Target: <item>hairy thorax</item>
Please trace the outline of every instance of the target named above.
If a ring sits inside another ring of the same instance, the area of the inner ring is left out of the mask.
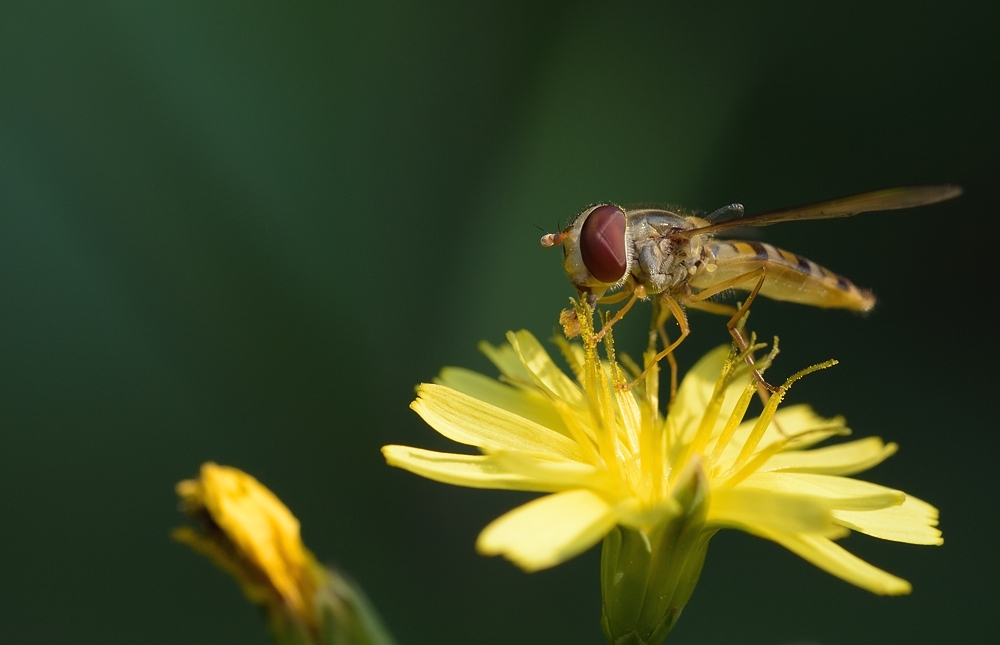
[[[704,226],[708,223],[698,217],[684,216],[669,212],[664,212],[656,216],[647,218],[631,232],[636,255],[632,271],[640,283],[646,284],[655,293],[672,291],[689,280],[693,276],[708,270],[714,266],[710,251],[703,243],[703,236],[694,235],[689,238],[677,234],[683,231]]]

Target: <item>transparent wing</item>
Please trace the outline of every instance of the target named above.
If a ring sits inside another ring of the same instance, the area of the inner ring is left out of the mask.
[[[909,208],[935,203],[956,197],[963,192],[961,187],[950,185],[939,185],[935,186],[915,186],[890,188],[792,208],[722,221],[703,227],[680,232],[685,237],[697,234],[712,234],[732,228],[744,226],[765,226],[785,221],[826,219],[847,217],[866,212],[893,210]]]

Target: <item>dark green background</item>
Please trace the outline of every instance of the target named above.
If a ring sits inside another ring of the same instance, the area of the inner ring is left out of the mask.
[[[847,417],[857,433],[899,441],[901,452],[868,476],[940,506],[945,547],[916,547],[851,536],[845,546],[915,584],[912,597],[881,599],[833,578],[773,544],[728,531],[714,540],[702,580],[671,643],[982,643],[1000,630],[996,513],[997,255],[1000,147],[996,3],[945,2],[587,3],[505,3],[17,2],[0,4],[0,641],[7,643],[267,643],[262,621],[229,579],[167,536],[180,521],[172,486],[208,459],[246,469],[272,488],[300,517],[308,546],[361,581],[402,643],[600,643],[597,553],[533,576],[473,552],[477,531],[526,495],[446,487],[385,466],[377,449],[390,441],[443,449],[447,444],[407,409],[415,385],[448,363],[489,370],[474,344],[521,326],[547,337],[571,291],[556,252],[539,249],[536,224],[551,230],[591,201],[658,202],[709,210],[740,200],[750,212],[899,184],[951,181],[967,188],[962,199],[925,209],[767,228],[761,237],[808,256],[875,290],[881,303],[869,317],[762,301],[754,308],[753,328],[783,338],[780,375],[833,356],[843,365],[803,381],[789,397]],[[683,366],[726,338],[722,319],[695,313],[693,337],[678,352]],[[619,340],[638,349],[642,312]]]

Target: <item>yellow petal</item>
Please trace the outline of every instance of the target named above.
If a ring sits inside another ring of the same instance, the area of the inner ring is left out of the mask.
[[[689,442],[697,430],[729,353],[729,346],[719,346],[701,358],[682,380],[667,420],[670,435],[676,441]],[[749,375],[733,380],[729,387],[716,424],[716,433],[721,432],[736,403]]]
[[[603,489],[611,488],[607,471],[586,463],[566,460],[554,460],[547,455],[508,451],[499,451],[490,454],[502,468],[512,473],[517,473],[534,481],[545,488],[538,489],[552,492],[576,488]]]
[[[531,376],[512,347],[508,344],[495,346],[483,341],[478,344],[478,348],[499,370],[503,375],[516,382],[525,383],[533,382]]]
[[[864,439],[827,447],[805,451],[799,450],[780,453],[773,456],[760,468],[760,472],[778,471],[814,473],[832,475],[848,475],[864,471],[873,467],[896,452],[898,446],[894,443],[885,445],[879,437],[869,437]]]
[[[682,380],[671,411],[673,415],[678,407],[690,414],[694,414],[700,419],[700,415],[711,398],[722,369],[729,352],[729,346],[719,346],[704,355],[687,373]]]
[[[503,515],[485,528],[477,539],[477,550],[484,555],[503,555],[528,572],[556,565],[577,555],[597,543],[614,527],[616,520],[613,510],[601,497],[587,490],[574,490],[555,494],[535,500]]]
[[[899,595],[911,593],[912,587],[907,581],[892,575],[860,559],[824,537],[805,534],[792,534],[760,528],[756,528],[750,532],[776,542],[820,568],[850,583],[880,595]]]
[[[248,474],[237,469],[208,462],[201,467],[200,480],[204,506],[213,520],[235,546],[240,555],[262,571],[283,599],[300,615],[311,616],[310,599],[316,588],[309,574],[312,558],[301,543],[299,523],[286,506],[269,490]]]
[[[937,509],[923,501],[908,495],[902,505],[870,511],[833,511],[834,516],[837,522],[846,527],[878,538],[908,543],[926,545],[940,545],[944,543],[940,531],[936,529],[938,513]]]
[[[446,387],[432,384],[421,384],[418,389],[418,398],[409,406],[415,411],[433,428],[443,435],[456,442],[488,449],[504,449],[546,453],[579,460],[580,452],[575,442],[552,430],[512,413]]]
[[[738,487],[756,488],[789,494],[812,496],[826,500],[832,509],[849,510],[873,510],[901,504],[907,496],[900,491],[870,483],[845,477],[815,474],[774,472],[772,473],[755,473],[746,478]]]
[[[548,391],[552,396],[566,401],[573,405],[583,405],[583,393],[580,387],[558,367],[534,336],[525,329],[518,332],[508,332],[507,337],[510,344],[526,369],[532,376],[533,382]]]
[[[492,456],[445,453],[398,445],[388,445],[381,448],[388,464],[439,482],[476,488],[520,490],[542,492],[551,492],[565,488],[553,488],[522,474],[509,471]]]
[[[776,493],[761,489],[749,489],[738,487],[734,489],[720,489],[712,492],[706,521],[710,524],[744,529],[749,526],[760,526],[784,532],[821,534],[829,537],[842,536],[847,533],[834,522],[829,508],[823,501],[814,497]]]
[[[569,436],[562,419],[551,403],[542,395],[534,390],[509,386],[497,380],[464,368],[445,367],[434,382],[498,407]]]
[[[801,449],[815,444],[835,434],[850,432],[846,429],[844,417],[840,416],[829,418],[819,416],[807,403],[780,407],[773,418],[780,426],[782,431],[789,437],[796,437],[787,443],[785,450]],[[763,446],[786,438],[773,423],[761,443]]]
[[[643,456],[641,452],[642,410],[633,390],[624,391],[614,387],[613,391],[621,421],[618,425],[618,440],[626,446],[629,453],[639,457]],[[632,467],[634,477],[638,477],[637,472],[641,465],[635,460],[627,460],[625,465]]]
[[[571,343],[561,336],[557,336],[554,340],[559,346],[564,359],[567,363],[571,371],[578,382],[582,382],[583,378],[583,368],[585,361],[585,351],[580,343]]]

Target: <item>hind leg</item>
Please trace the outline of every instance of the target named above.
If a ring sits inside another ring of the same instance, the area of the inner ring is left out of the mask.
[[[764,266],[754,270],[719,283],[696,294],[692,293],[687,285],[680,294],[681,300],[687,306],[715,313],[726,314],[732,313],[731,317],[727,324],[727,329],[742,352],[747,352],[749,346],[740,329],[740,322],[748,311],[750,306],[760,291],[766,276],[766,270]],[[720,303],[708,302],[708,298],[751,281],[756,279],[756,283],[743,305],[737,309]],[[746,361],[759,385],[770,392],[776,392],[777,388],[766,382],[760,372],[755,368],[752,356],[747,354]]]
[[[703,291],[694,295],[687,284],[681,293],[679,299],[685,306],[715,314],[730,316],[727,327],[734,340],[743,352],[747,351],[749,345],[739,329],[739,322],[749,309],[750,305],[762,287],[765,274],[763,267],[757,271],[744,274],[726,282],[723,288],[714,287],[710,290]],[[757,283],[746,303],[739,308],[724,304],[706,300],[706,298],[716,295],[735,284],[740,284],[752,279],[759,270],[760,274]],[[759,371],[754,366],[753,357],[748,354],[746,361],[758,383],[757,387],[758,395],[764,406],[769,401],[771,393],[777,390],[765,381]],[[772,421],[776,428],[783,436],[787,436],[777,421]]]

